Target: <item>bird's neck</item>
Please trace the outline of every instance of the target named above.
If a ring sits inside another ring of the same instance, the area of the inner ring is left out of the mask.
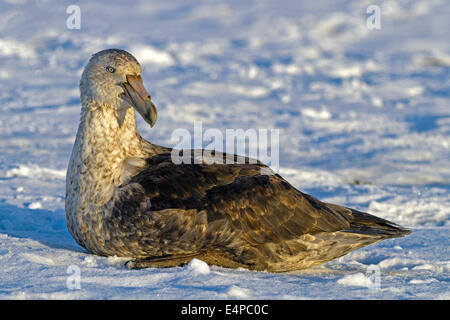
[[[142,145],[143,138],[141,138],[137,128],[134,109],[130,108],[126,110],[123,122],[119,125],[117,109],[94,102],[90,102],[82,108],[81,118],[72,155],[73,160],[82,166],[85,172],[95,171],[103,177],[116,185],[121,184],[121,177],[123,162],[128,158],[144,156]]]
[[[123,123],[119,125],[117,111],[113,108],[90,101],[82,100],[83,104],[79,127],[69,163],[66,179],[66,214],[70,227],[71,232],[80,244],[86,247],[90,247],[87,235],[81,235],[92,227],[101,228],[100,220],[104,208],[113,197],[117,187],[124,183],[131,176],[137,172],[145,165],[146,151],[142,144],[150,144],[141,138],[137,129],[134,110],[130,108],[126,112]]]
[[[79,127],[69,163],[66,179],[66,212],[73,216],[89,214],[94,214],[110,201],[114,194],[116,187],[124,183],[126,159],[143,158],[141,143],[142,139],[137,131],[134,109],[129,109],[121,126],[118,125],[116,109],[93,102],[86,104],[84,99]]]

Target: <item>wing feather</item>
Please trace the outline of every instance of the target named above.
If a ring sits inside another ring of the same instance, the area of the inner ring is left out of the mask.
[[[352,218],[350,211],[338,206],[333,207],[297,190],[279,175],[261,175],[261,168],[268,168],[259,162],[250,163],[250,159],[246,159],[247,163],[235,164],[174,164],[169,151],[149,158],[147,167],[129,181],[128,185],[139,185],[141,195],[137,197],[136,192],[132,192],[134,200],[120,200],[127,203],[127,213],[135,215],[135,219],[166,221],[165,226],[158,226],[165,235],[187,239],[186,230],[191,227],[198,231],[196,238],[205,237],[210,238],[211,227],[217,231],[219,225],[232,228],[227,234],[239,235],[247,244],[259,244],[294,239],[304,234],[311,234],[348,229]],[[199,228],[194,216],[200,212],[204,213],[204,220]],[[154,218],[159,213],[164,213],[164,218]],[[218,157],[227,155],[216,153]],[[174,230],[166,229],[170,225]],[[146,205],[150,200],[151,206]],[[123,206],[117,210],[124,210]]]

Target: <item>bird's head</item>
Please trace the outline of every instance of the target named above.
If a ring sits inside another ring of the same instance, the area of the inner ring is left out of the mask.
[[[125,110],[131,107],[135,108],[144,119],[147,122],[153,127],[156,121],[157,115],[156,109],[151,100],[151,97],[145,88],[141,76],[141,67],[138,61],[129,53],[123,50],[117,49],[107,49],[94,54],[86,66],[83,72],[80,83],[81,98],[88,98],[101,104],[122,110]]]

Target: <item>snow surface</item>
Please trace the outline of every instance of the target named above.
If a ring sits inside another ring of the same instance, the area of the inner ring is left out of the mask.
[[[79,1],[81,12],[81,30],[66,29],[67,8],[73,1],[8,1],[0,4],[0,230],[0,299],[380,299],[450,299],[449,281],[450,175],[450,44],[448,40],[450,5],[444,0],[334,1],[303,1],[133,1],[133,8],[121,1]],[[93,53],[112,46],[129,50],[142,62],[144,81],[158,108],[158,123],[152,130],[139,118],[139,127],[144,137],[158,144],[172,146],[171,133],[178,128],[193,130],[193,121],[202,121],[204,129],[280,128],[280,173],[298,188],[323,200],[358,208],[413,229],[413,233],[405,238],[389,240],[355,251],[342,258],[308,270],[286,274],[232,270],[207,265],[196,259],[184,268],[129,270],[124,267],[125,258],[91,256],[76,244],[67,231],[64,214],[65,173],[78,123],[80,107],[78,84],[82,69]],[[381,30],[369,30],[366,26],[366,9],[371,3],[381,7]],[[369,266],[379,271],[379,288],[374,288]],[[77,273],[80,280],[78,288],[73,286]]]

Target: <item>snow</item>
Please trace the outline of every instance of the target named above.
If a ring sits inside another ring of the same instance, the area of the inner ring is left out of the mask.
[[[149,64],[156,65],[169,66],[174,64],[174,59],[168,53],[149,46],[139,46],[135,47],[132,47],[131,50],[138,61],[143,64]]]
[[[205,275],[210,273],[210,268],[207,263],[204,262],[198,259],[193,258],[187,266],[186,270],[194,275]]]
[[[450,5],[442,0],[337,1],[303,2],[285,0],[217,1],[135,1],[131,8],[121,1],[81,2],[81,30],[66,29],[66,9],[70,2],[49,0],[35,2],[5,1],[0,6],[0,166],[0,299],[391,299],[450,299],[449,280],[450,268],[449,239],[450,217],[450,132],[449,83],[450,45],[448,38]],[[158,109],[158,122],[152,130],[140,117],[138,125],[144,137],[158,144],[174,146],[171,136],[175,129],[193,130],[195,121],[202,121],[203,129],[219,129],[225,135],[225,129],[279,129],[280,173],[296,187],[325,201],[337,203],[366,211],[413,229],[410,236],[384,241],[358,250],[326,264],[302,271],[285,274],[225,269],[194,260],[182,268],[130,270],[125,267],[126,258],[93,256],[77,245],[67,230],[64,210],[65,174],[79,119],[80,106],[78,84],[83,67],[93,53],[112,46],[128,50],[142,62],[144,82]],[[381,30],[368,30],[366,8],[373,3],[381,8]],[[372,267],[379,271],[379,288],[373,286]]]
[[[65,170],[57,170],[45,168],[41,168],[37,166],[18,165],[20,166],[17,168],[13,168],[7,171],[5,175],[8,178],[17,176],[21,176],[31,178],[43,178],[51,176],[58,178],[65,179],[66,174]]]
[[[373,284],[372,283],[369,277],[362,273],[354,273],[356,274],[347,275],[337,281],[338,284],[348,286],[354,286],[369,287]]]
[[[238,286],[233,285],[227,290],[226,295],[225,293],[226,298],[232,298],[249,299],[250,297],[250,293],[248,289],[239,288]]]

